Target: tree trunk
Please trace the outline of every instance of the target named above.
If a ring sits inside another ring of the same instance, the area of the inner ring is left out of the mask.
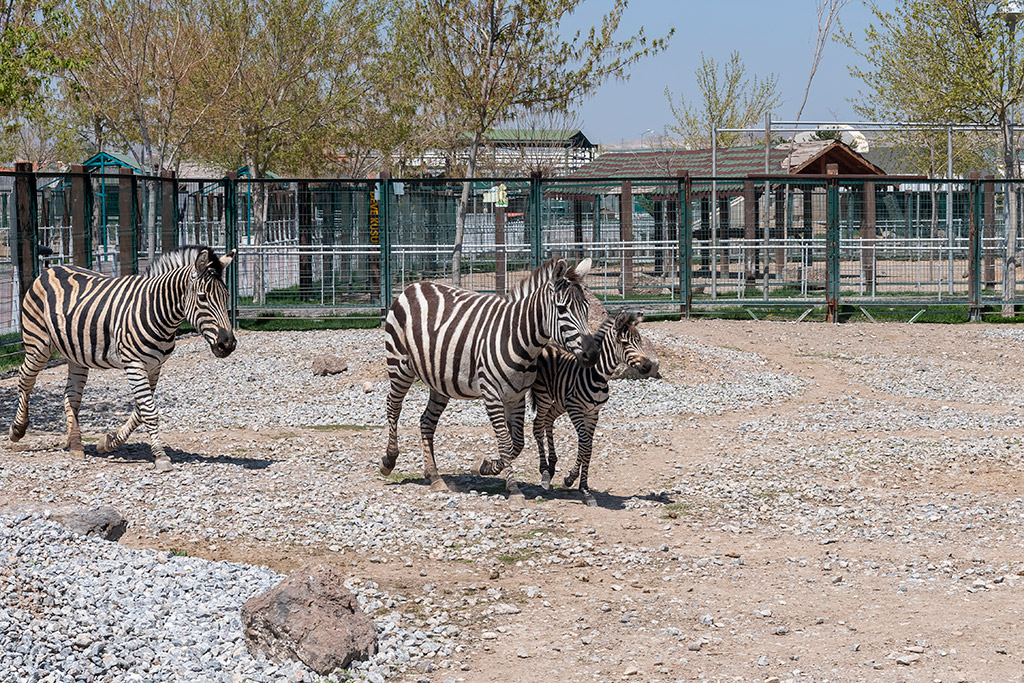
[[[252,197],[252,209],[253,213],[252,222],[252,244],[257,247],[254,254],[253,264],[253,284],[252,288],[254,305],[263,305],[266,300],[265,265],[264,261],[265,256],[260,247],[264,244],[266,209],[266,195],[264,183],[250,182],[250,193]],[[247,158],[246,161],[250,176],[250,180],[255,181],[259,175],[253,158]]]
[[[452,277],[454,286],[461,286],[461,258],[465,224],[471,188],[471,183],[468,179],[463,184],[456,224],[456,231],[452,262]],[[470,147],[466,177],[471,180],[475,177],[477,155],[482,134],[476,132]]]
[[[1005,230],[1005,249],[1003,269],[1002,308],[1002,317],[1012,317],[1014,313],[1014,306],[1012,302],[1015,296],[1016,278],[1017,198],[1015,188],[1012,182],[1008,182],[1006,193],[1007,216]],[[1004,112],[1001,123],[1001,131],[1003,136],[1005,173],[1007,181],[1012,181],[1016,175],[1016,167],[1014,143],[1008,114]]]

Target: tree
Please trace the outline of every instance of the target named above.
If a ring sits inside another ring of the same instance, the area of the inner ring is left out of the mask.
[[[857,105],[861,113],[891,113],[894,119],[997,124],[1000,130],[1003,162],[1007,180],[1016,178],[1016,153],[1011,127],[1010,111],[1024,98],[1024,70],[1018,62],[1024,51],[1020,51],[1016,17],[1005,14],[1005,3],[992,1],[964,2],[957,0],[908,0],[890,12],[882,11],[874,0],[869,4],[876,20],[866,29],[862,45],[845,31],[840,37],[864,58],[867,67],[850,66],[850,72],[863,80],[867,88]],[[1003,283],[1004,314],[1012,314],[1011,301],[1015,292],[1016,228],[1006,231]],[[1017,192],[1008,192],[1007,197],[1007,225],[1017,225]]]
[[[67,50],[76,56],[76,65],[69,72],[84,115],[98,122],[135,160],[138,165],[156,175],[165,169],[174,169],[191,136],[208,111],[213,101],[199,97],[196,86],[197,76],[205,67],[212,54],[213,44],[202,3],[192,0],[82,0],[75,31],[66,42]],[[147,183],[148,205],[148,250],[150,259],[154,258],[156,243],[156,200],[154,183]]]
[[[795,120],[799,121],[808,99],[811,85],[822,58],[825,46],[838,19],[839,12],[848,4],[850,0],[816,0],[817,26],[817,35],[813,52],[810,71],[802,101]]]
[[[229,167],[245,164],[252,182],[254,245],[263,244],[267,206],[265,185],[259,181],[271,170],[316,173],[337,159],[334,145],[345,119],[368,86],[362,67],[372,61],[381,38],[376,28],[389,3],[384,0],[215,0],[211,5],[211,20],[216,50],[205,88],[210,94],[221,92],[194,143],[195,154]],[[265,296],[262,259],[256,259],[254,273],[254,300],[262,304]]]
[[[675,103],[670,89],[666,86],[665,93],[677,123],[668,127],[688,149],[705,148],[712,146],[711,128],[748,128],[760,122],[780,101],[777,74],[770,74],[764,78],[756,76],[748,79],[745,67],[738,52],[734,50],[724,68],[713,59],[701,54],[701,66],[696,70],[697,84],[702,100],[699,106],[688,104],[683,96]],[[744,138],[743,134],[718,130],[715,146],[728,147],[736,144]]]
[[[38,100],[42,91],[52,78],[61,74],[71,63],[70,59],[60,54],[53,46],[67,32],[68,20],[62,0],[0,0],[0,123],[7,123],[21,108]]]
[[[583,0],[416,0],[416,11],[409,14],[408,32],[418,49],[419,72],[427,75],[425,100],[451,127],[448,139],[465,140],[460,146],[468,149],[466,178],[476,177],[478,157],[487,130],[508,121],[516,111],[568,111],[608,78],[628,78],[628,69],[644,57],[664,49],[674,29],[662,37],[648,41],[643,30],[621,41],[617,36],[627,0],[617,0],[598,26],[564,40],[561,23],[572,16]],[[454,283],[461,284],[461,251],[471,183],[465,182],[462,189],[452,261]]]

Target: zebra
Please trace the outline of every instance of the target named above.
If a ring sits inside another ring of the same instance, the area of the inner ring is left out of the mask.
[[[67,447],[76,460],[85,456],[77,417],[89,369],[124,368],[134,395],[134,410],[123,426],[100,436],[97,449],[101,454],[119,447],[140,424],[149,432],[156,471],[169,472],[172,465],[159,436],[157,413],[153,395],[163,364],[174,348],[176,331],[184,319],[194,326],[209,344],[214,357],[226,358],[237,346],[229,315],[229,294],[222,275],[234,258],[235,251],[218,258],[213,249],[203,246],[186,246],[163,253],[142,275],[130,275],[116,278],[74,266],[54,266],[43,271],[27,292],[22,303],[22,328],[25,357],[19,372],[19,405],[8,435],[14,443],[23,437],[29,424],[28,401],[38,375],[55,349],[68,360],[68,374],[64,402],[67,424]]]
[[[537,412],[533,425],[533,432],[538,446],[542,489],[549,490],[557,461],[553,437],[553,423],[561,414],[568,413],[577,432],[578,452],[575,466],[564,478],[565,487],[571,487],[579,476],[579,489],[586,504],[592,506],[597,504],[588,487],[588,475],[594,435],[600,409],[608,399],[609,378],[621,363],[626,363],[644,375],[651,372],[654,363],[642,352],[640,335],[636,327],[643,320],[639,313],[623,311],[614,318],[608,317],[602,323],[596,335],[601,340],[599,356],[595,366],[588,368],[581,366],[574,357],[551,345],[547,346],[538,358],[536,379],[529,392]],[[547,457],[545,453],[545,438],[547,443]]]
[[[525,412],[525,393],[534,382],[536,358],[550,341],[561,344],[585,365],[596,363],[597,346],[589,331],[588,312],[582,281],[592,265],[589,258],[571,268],[564,259],[551,259],[537,268],[506,296],[477,293],[440,283],[420,282],[408,286],[396,299],[387,313],[385,327],[386,355],[390,386],[387,402],[389,438],[379,471],[386,476],[392,472],[399,455],[397,429],[402,403],[413,381],[420,379],[430,388],[429,399],[420,421],[425,475],[434,491],[449,489],[437,470],[432,446],[437,421],[451,398],[466,399],[483,398],[499,447],[499,459],[489,461],[485,455],[472,471],[481,476],[504,474],[510,496],[522,496],[511,475],[511,462],[523,449],[523,419]]]

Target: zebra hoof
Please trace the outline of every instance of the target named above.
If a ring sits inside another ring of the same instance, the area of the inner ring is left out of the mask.
[[[111,452],[113,449],[112,443],[115,437],[109,432],[100,435],[97,444],[97,449],[98,453],[103,454]]]
[[[541,486],[543,490],[547,491],[551,489],[551,482],[552,476],[550,472],[546,471],[542,473],[541,482]]]
[[[73,446],[69,446],[69,451],[71,456],[73,460],[78,461],[84,461],[85,457],[84,447],[79,443],[77,447]]]
[[[584,490],[582,493],[583,497],[583,502],[589,507],[597,507],[597,502],[595,498],[592,493],[588,490]]]
[[[153,467],[155,471],[162,473],[170,472],[173,469],[170,458],[166,456],[155,459]]]
[[[27,430],[28,425],[27,424],[19,428],[17,425],[12,424],[9,428],[9,438],[11,442],[16,442],[20,440],[25,434]]]
[[[571,488],[575,484],[576,478],[568,475],[563,479],[563,483],[566,488]]]
[[[390,475],[394,468],[394,465],[388,466],[383,458],[380,466],[379,471],[381,475],[386,476]]]
[[[446,482],[441,478],[437,478],[436,480],[432,481],[430,485],[430,489],[435,492],[451,492],[452,490]]]

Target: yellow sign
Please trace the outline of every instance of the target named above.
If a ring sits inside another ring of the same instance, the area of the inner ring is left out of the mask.
[[[379,244],[380,238],[379,200],[371,194],[369,210],[369,238],[371,244]]]

